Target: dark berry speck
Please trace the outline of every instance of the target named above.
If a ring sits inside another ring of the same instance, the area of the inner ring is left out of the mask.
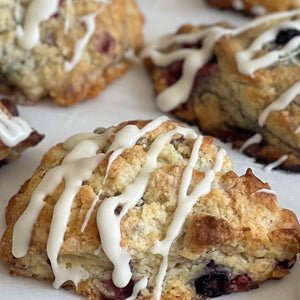
[[[208,274],[197,279],[195,283],[196,291],[199,294],[209,297],[217,297],[227,293],[227,288],[229,284],[228,276],[225,273],[221,272],[215,272]]]
[[[297,36],[300,36],[300,31],[296,29],[282,29],[277,35],[276,40],[275,38],[275,43],[278,45],[284,45],[288,43],[291,39]]]

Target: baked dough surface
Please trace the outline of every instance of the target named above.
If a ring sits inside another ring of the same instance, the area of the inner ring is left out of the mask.
[[[18,22],[24,25],[26,15],[31,4],[29,0],[24,1],[10,0],[0,5],[0,12],[2,20],[0,27],[0,93],[9,95],[21,104],[34,104],[42,99],[49,98],[60,105],[69,106],[73,105],[88,98],[94,98],[111,82],[124,74],[131,64],[124,54],[129,50],[139,51],[143,44],[142,30],[143,18],[134,0],[118,0],[104,1],[82,0],[60,1],[58,9],[49,19],[40,23],[38,29],[40,33],[39,42],[33,48],[28,50],[23,48],[18,41]],[[73,64],[73,68],[69,70],[64,66],[73,60],[76,56],[80,56],[78,62]],[[20,20],[16,19],[19,13]],[[86,42],[86,47],[81,48]],[[93,13],[96,16],[93,20]]]
[[[162,288],[161,300],[188,299],[204,299],[199,282],[204,276],[223,276],[230,284],[220,294],[236,291],[246,291],[271,278],[280,278],[287,274],[300,248],[300,226],[294,213],[279,206],[275,195],[271,193],[269,185],[258,180],[249,168],[246,174],[240,177],[232,171],[231,159],[225,156],[219,172],[215,172],[215,176],[208,193],[198,199],[188,214],[180,233],[172,244],[168,257],[168,267]],[[57,260],[61,266],[71,267],[80,266],[88,272],[88,278],[77,285],[76,292],[91,299],[124,299],[131,295],[133,284],[144,277],[148,277],[148,286],[139,293],[138,299],[151,299],[156,277],[161,261],[161,256],[153,254],[152,249],[156,242],[165,238],[178,204],[178,197],[183,178],[183,173],[189,162],[195,140],[176,133],[170,141],[163,145],[157,160],[159,165],[151,172],[144,192],[139,202],[124,215],[121,221],[121,246],[126,248],[131,257],[132,280],[125,289],[117,289],[111,281],[113,266],[101,247],[101,241],[97,224],[97,212],[105,199],[122,194],[128,185],[133,183],[147,160],[149,148],[158,137],[182,126],[179,122],[167,121],[146,133],[130,148],[126,149],[112,163],[106,180],[104,180],[111,152],[107,150],[116,138],[116,133],[129,125],[143,128],[150,121],[130,121],[105,130],[96,130],[101,135],[108,131],[113,132],[97,152],[107,154],[87,180],[84,180],[72,203],[71,211],[63,241]],[[34,192],[48,171],[61,165],[63,160],[70,151],[62,143],[55,146],[47,152],[31,178],[25,182],[16,195],[11,198],[7,207],[6,216],[7,228],[0,243],[0,260],[7,265],[12,275],[22,275],[52,282],[54,277],[46,250],[54,209],[65,187],[63,179],[44,199],[44,205],[33,228],[27,255],[17,258],[12,255],[12,242],[14,225],[28,205]],[[213,144],[213,137],[204,137],[193,172],[187,195],[192,193],[197,185],[203,181],[206,172],[214,168],[220,149]],[[101,189],[102,193],[92,212],[84,231],[80,231],[91,204]],[[75,287],[72,282],[67,281],[63,286]],[[114,213],[122,212],[122,207],[118,207]]]

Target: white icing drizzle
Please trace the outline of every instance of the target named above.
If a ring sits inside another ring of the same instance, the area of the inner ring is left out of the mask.
[[[106,170],[106,174],[104,178],[104,183],[106,182],[110,169],[111,166],[113,162],[118,156],[122,154],[125,148],[121,147],[123,148],[119,148],[114,151],[113,151],[108,160],[108,166]]]
[[[264,170],[268,172],[269,171],[270,171],[275,168],[281,165],[288,157],[288,155],[283,155],[283,156],[279,158],[279,159],[274,162],[269,164],[264,167]]]
[[[296,128],[295,133],[298,134],[300,133],[300,126]]]
[[[8,147],[13,147],[15,146],[24,140],[31,134],[32,130],[31,128],[26,121],[18,117],[10,117],[7,115],[0,109],[0,139],[2,143]]]
[[[102,247],[100,246],[99,248],[94,251],[95,256],[96,255],[99,255],[100,251],[101,253]]]
[[[66,61],[64,67],[64,68],[66,72],[70,72],[77,65],[81,58],[83,51],[87,45],[94,32],[96,28],[96,19],[105,7],[105,6],[100,7],[96,12],[82,16],[79,20],[80,20],[80,22],[84,23],[86,27],[86,32],[84,36],[75,43],[73,54],[71,61]],[[104,4],[108,4],[110,0],[94,0],[94,2],[102,3]]]
[[[100,190],[98,194],[95,197],[87,213],[86,214],[85,219],[83,223],[81,228],[81,232],[85,232],[84,231],[90,219],[90,217],[92,213],[93,212],[96,205],[99,200],[100,195],[102,194],[102,190]]]
[[[80,21],[85,24],[86,28],[86,32],[84,36],[75,43],[73,54],[71,61],[66,61],[64,66],[65,72],[69,72],[77,65],[80,60],[82,53],[89,41],[94,32],[96,27],[95,20],[102,10],[103,9],[99,9],[97,12],[86,15],[80,18]]]
[[[265,193],[272,194],[276,195],[276,194],[273,190],[269,189],[267,189],[263,188],[263,189],[258,190],[254,193],[252,194],[261,193]]]
[[[300,81],[298,82],[297,82],[293,85],[280,96],[277,100],[273,102],[268,106],[267,106],[261,114],[258,121],[259,125],[259,126],[263,126],[265,123],[271,111],[277,111],[281,110],[285,108],[293,101],[296,96],[300,94]]]
[[[213,169],[216,172],[220,172],[224,161],[224,156],[226,155],[226,151],[225,150],[221,148],[218,152],[217,155],[215,165]]]
[[[251,137],[247,140],[245,142],[242,146],[239,151],[242,152],[251,145],[255,144],[259,144],[262,140],[262,135],[259,133],[257,133]]]
[[[140,279],[135,285],[133,289],[132,295],[131,296],[126,298],[125,300],[135,300],[141,290],[146,288],[148,283],[148,279],[144,277],[145,278]]]
[[[70,17],[71,19],[71,7],[72,5],[71,0],[66,0],[66,14],[64,26],[64,30],[65,34],[67,34],[69,30],[71,21]]]
[[[15,257],[23,257],[27,253],[30,242],[32,229],[45,203],[44,200],[47,195],[51,194],[60,183],[64,180],[65,184],[65,188],[58,201],[55,206],[47,244],[47,252],[55,278],[53,286],[58,289],[65,281],[69,280],[73,281],[75,285],[81,280],[87,278],[88,273],[78,265],[68,269],[59,265],[57,260],[59,251],[64,239],[64,235],[70,214],[71,207],[74,198],[78,192],[81,186],[83,181],[88,179],[94,170],[106,155],[102,153],[97,156],[97,150],[105,143],[110,132],[108,131],[101,135],[89,135],[90,139],[84,140],[80,139],[79,136],[75,136],[74,140],[68,139],[65,146],[70,149],[72,146],[70,153],[66,155],[61,165],[49,170],[45,175],[37,187],[32,194],[31,199],[27,207],[15,224],[13,229],[12,252]]]
[[[20,23],[22,19],[23,13],[23,8],[21,4],[20,5],[20,0],[18,0],[15,6],[14,13],[15,18],[17,23]]]
[[[27,254],[31,237],[31,232],[45,203],[44,198],[53,192],[64,179],[65,188],[54,208],[47,246],[47,252],[55,276],[54,287],[57,288],[70,279],[76,285],[80,281],[88,278],[88,273],[80,266],[73,266],[69,269],[58,263],[59,251],[63,243],[64,237],[71,211],[73,200],[80,189],[84,180],[88,180],[95,169],[104,158],[110,155],[111,160],[107,167],[109,169],[113,161],[126,148],[133,147],[140,137],[157,128],[169,118],[163,116],[149,123],[140,129],[134,125],[125,125],[118,133],[113,134],[113,129],[107,130],[102,134],[82,134],[71,137],[64,144],[64,148],[70,151],[65,157],[61,165],[49,170],[45,175],[33,193],[28,206],[16,223],[13,230],[12,252],[15,257],[21,257]],[[126,187],[122,194],[107,198],[102,202],[97,211],[97,223],[101,240],[101,248],[95,251],[95,256],[102,249],[114,266],[112,277],[114,284],[120,288],[125,287],[130,280],[132,275],[129,264],[131,257],[126,248],[120,247],[121,237],[120,223],[123,216],[140,201],[145,191],[151,173],[156,169],[158,164],[157,160],[159,155],[166,143],[170,142],[174,135],[178,134],[195,140],[189,163],[184,170],[178,196],[178,204],[171,224],[168,229],[166,239],[157,242],[151,251],[162,256],[162,260],[154,291],[154,299],[159,300],[163,282],[168,265],[167,257],[172,243],[179,234],[189,212],[200,197],[210,192],[211,184],[215,177],[215,173],[221,170],[225,153],[222,149],[218,151],[214,167],[205,173],[204,178],[188,196],[187,194],[192,178],[193,171],[199,157],[199,150],[201,146],[203,137],[196,134],[191,128],[178,127],[160,135],[153,141],[147,153],[147,159],[134,181]],[[135,284],[132,295],[126,300],[132,300],[136,298],[139,292],[147,286],[148,278],[143,278]],[[94,199],[86,215],[81,231],[84,231],[102,191],[100,190]],[[97,154],[100,147],[102,150],[108,138],[114,134],[113,141],[106,153]],[[114,214],[117,207],[122,207],[119,215]]]
[[[77,134],[67,139],[64,143],[64,149],[68,150],[72,150],[75,146],[82,142],[86,140],[91,140],[98,139],[99,135],[95,133],[79,133],[81,134]]]
[[[168,120],[168,117],[162,116],[152,121],[145,126],[141,129],[140,129],[133,125],[127,125],[122,129],[115,135],[115,139],[109,148],[107,152],[113,151],[108,161],[108,165],[105,176],[104,181],[105,182],[109,173],[110,167],[113,162],[118,156],[122,154],[125,148],[130,148],[134,146],[140,137],[141,138],[144,134],[150,131],[159,126]]]
[[[232,2],[232,6],[235,10],[240,11],[242,11],[244,8],[244,4],[242,0],[233,0]]]
[[[264,45],[271,42],[275,40],[277,35],[282,29],[293,28],[300,30],[300,21],[288,21],[280,24],[271,28],[260,35],[254,40],[248,49],[241,51],[237,52],[236,57],[237,65],[240,73],[252,76],[255,71],[262,68],[270,66],[281,58],[288,55],[293,56],[298,51],[299,53],[300,39],[299,35],[293,38],[283,47],[279,50],[270,51],[264,55],[258,58],[252,58],[258,51],[262,50]]]
[[[65,183],[65,188],[54,208],[47,246],[47,252],[55,278],[53,285],[55,288],[59,288],[62,284],[68,280],[73,281],[75,285],[83,279],[87,279],[89,275],[81,266],[76,266],[68,269],[64,266],[59,265],[58,260],[59,251],[63,243],[64,237],[71,211],[71,207],[73,203],[73,200],[80,189],[83,181],[89,179],[94,169],[98,166],[104,155],[96,155],[98,156],[79,160],[70,164],[67,169],[68,173],[63,176]]]
[[[39,42],[40,36],[39,27],[40,23],[44,21],[49,19],[49,17],[57,11],[58,7],[59,0],[46,1],[42,0],[32,0],[27,10],[23,27],[19,26],[17,28],[17,36],[18,42],[21,47],[26,50],[30,50]]]
[[[182,178],[182,180],[179,192],[177,207],[174,213],[174,216],[172,222],[169,227],[165,239],[161,241],[157,241],[151,252],[155,254],[159,254],[162,256],[162,260],[156,280],[156,284],[153,293],[153,299],[158,300],[160,299],[163,281],[168,267],[168,257],[171,246],[174,240],[177,238],[181,231],[184,223],[188,214],[199,198],[200,197],[209,193],[211,188],[211,184],[215,177],[215,172],[212,170],[207,171],[203,180],[194,188],[193,192],[188,195],[188,189],[191,183],[193,171],[195,165],[198,159],[198,154],[202,141],[202,137],[198,137],[194,144],[194,145],[189,164],[185,169]]]
[[[105,253],[114,266],[112,277],[113,282],[117,287],[122,288],[128,284],[132,275],[129,264],[131,258],[127,251],[120,246],[121,239],[120,222],[123,216],[127,213],[129,209],[135,206],[142,197],[146,188],[148,181],[151,172],[155,170],[157,166],[157,158],[160,152],[166,143],[169,142],[174,135],[179,133],[185,136],[195,138],[195,133],[193,130],[185,128],[177,128],[159,136],[156,139],[151,145],[148,151],[147,161],[140,171],[134,182],[127,186],[121,195],[108,198],[104,200],[98,210],[97,219],[98,228],[100,233],[102,247]],[[115,211],[118,206],[122,207],[120,214],[116,216]]]
[[[264,6],[260,5],[255,5],[253,6],[252,6],[250,10],[252,14],[256,16],[260,16],[266,14],[267,12],[266,8]]]
[[[252,59],[256,52],[260,51],[266,43],[273,42],[280,31],[284,29],[293,28],[300,30],[300,21],[287,21],[271,28],[263,33],[254,40],[249,48],[236,54],[237,65],[240,72],[246,75],[253,76],[254,72],[262,68],[270,66],[281,58],[288,57],[292,57],[299,52],[300,42],[300,37],[298,36],[293,38],[283,47],[279,50],[273,50],[258,58]],[[294,99],[300,92],[300,82],[296,82],[290,87],[276,100],[267,106],[260,115],[258,121],[259,126],[264,126],[270,113],[273,111],[279,111],[285,109]]]
[[[141,58],[137,55],[136,54],[133,48],[129,48],[131,49],[126,50],[124,54],[124,58],[129,61],[133,63],[137,64],[141,63]]]
[[[266,22],[296,15],[300,13],[300,10],[295,10],[293,11],[277,13],[259,18],[239,28],[231,29],[215,26],[203,29],[195,33],[172,35],[164,37],[154,44],[151,45],[142,51],[141,58],[150,57],[156,65],[163,67],[167,66],[173,62],[180,60],[184,60],[181,78],[178,81],[158,95],[156,100],[159,108],[163,111],[170,111],[180,104],[186,102],[191,91],[197,71],[203,67],[213,57],[213,48],[220,38],[228,34],[233,35],[237,35],[250,29],[258,26]],[[173,44],[180,43],[194,43],[200,40],[202,40],[202,49],[179,49],[167,54],[160,52],[162,50]]]

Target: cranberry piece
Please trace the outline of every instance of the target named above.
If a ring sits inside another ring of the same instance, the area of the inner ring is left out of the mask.
[[[127,286],[123,288],[119,288],[114,285],[112,281],[113,280],[111,280],[104,282],[105,285],[107,290],[109,291],[109,296],[101,293],[101,299],[106,300],[124,300],[132,295],[133,288],[135,283],[133,280],[130,280],[130,281]]]
[[[98,51],[103,54],[107,53],[113,46],[115,42],[114,38],[108,33],[105,33],[97,47]]]
[[[179,61],[181,62],[176,62],[171,65],[168,69],[168,71],[165,76],[167,85],[172,86],[181,76],[182,75],[183,61]],[[197,82],[197,80],[202,79],[209,78],[211,75],[216,65],[216,62],[212,61],[203,66],[197,73],[195,82]]]
[[[284,45],[286,44],[293,38],[300,35],[300,31],[296,29],[282,29],[278,34],[275,40],[275,43],[278,45]]]
[[[212,272],[197,279],[195,283],[196,291],[199,294],[209,297],[217,297],[227,293],[227,288],[229,285],[228,275],[223,272]]]
[[[182,48],[194,49],[198,49],[202,48],[202,40],[199,41],[195,43],[186,43],[181,45]]]
[[[171,86],[181,77],[182,73],[182,71],[183,61],[179,61],[181,62],[176,62],[171,65],[166,74],[166,80],[167,86]]]
[[[197,80],[201,79],[205,79],[210,77],[216,65],[216,63],[212,62],[213,63],[209,63],[205,65],[198,71],[197,76]]]
[[[229,286],[228,291],[229,293],[234,292],[239,292],[248,291],[256,287],[253,283],[252,279],[246,274],[242,274],[237,276],[231,280]]]
[[[60,17],[60,13],[58,12],[56,13],[53,14],[53,16],[52,14],[50,18],[52,18],[56,19]]]

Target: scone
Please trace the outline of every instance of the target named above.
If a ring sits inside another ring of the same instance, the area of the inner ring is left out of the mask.
[[[125,72],[131,64],[126,55],[130,50],[137,51],[142,47],[143,41],[142,34],[143,18],[134,0],[97,0],[37,1],[29,0],[23,1],[10,0],[0,3],[1,20],[0,25],[0,93],[8,95],[22,104],[34,104],[41,99],[48,98],[61,105],[70,106],[87,98],[95,98],[106,86]]]
[[[144,50],[143,56],[147,58],[145,63],[152,77],[157,95],[157,104],[162,111],[171,111],[178,117],[189,122],[198,122],[200,128],[204,133],[216,136],[227,142],[232,142],[234,146],[265,163],[273,163],[285,169],[300,172],[300,67],[299,63],[300,11],[291,12],[279,13],[260,18],[239,28],[232,28],[227,24],[219,24],[199,27],[188,25],[184,26],[174,35],[166,37]]]
[[[22,152],[28,148],[36,145],[42,140],[44,136],[38,133],[38,132],[31,128],[29,124],[23,119],[18,116],[18,111],[16,105],[12,102],[8,100],[1,100],[0,103],[0,166],[8,163],[14,160],[20,156]]]
[[[283,0],[285,1],[279,0],[207,0],[207,4],[223,9],[231,9],[253,15],[258,16],[273,12],[289,10],[295,9],[300,7],[300,4],[298,0]]]
[[[0,243],[0,260],[9,267],[10,274],[28,276],[52,282],[54,287],[74,287],[77,293],[85,296],[89,299],[130,299],[149,300],[202,299],[255,288],[262,282],[271,278],[278,279],[289,273],[300,249],[300,229],[295,213],[280,207],[269,186],[256,178],[249,169],[244,176],[238,177],[232,170],[232,165],[224,150],[213,145],[213,138],[198,136],[194,131],[164,117],[150,121],[132,121],[106,129],[100,128],[93,133],[79,134],[54,147],[46,154],[31,179],[27,180],[16,195],[9,202],[6,213],[7,228]]]

